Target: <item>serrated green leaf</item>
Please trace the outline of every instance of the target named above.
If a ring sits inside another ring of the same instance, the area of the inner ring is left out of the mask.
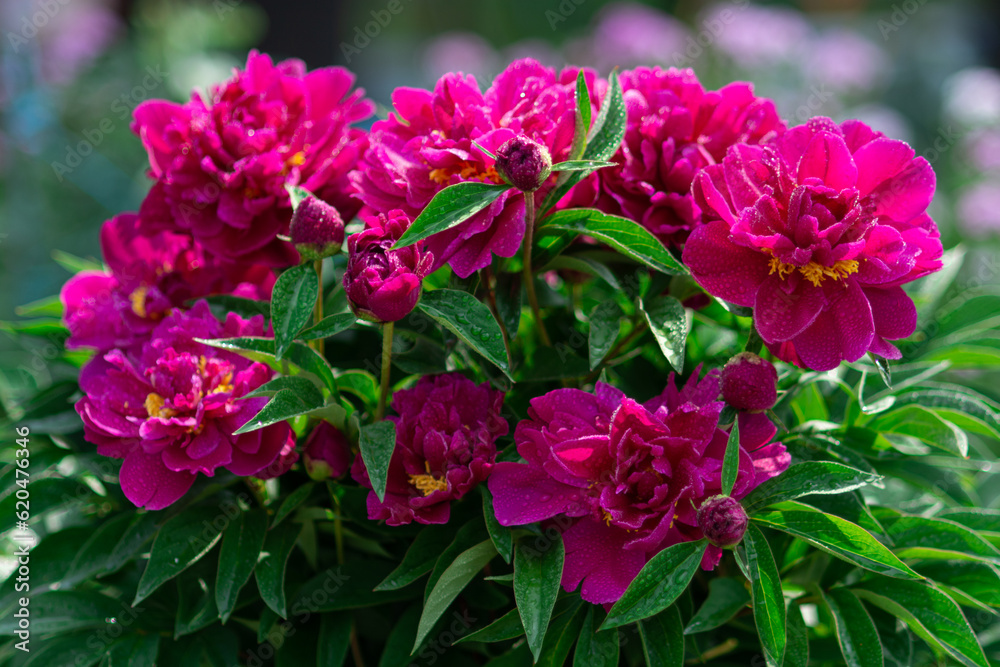
[[[285,572],[289,556],[302,530],[302,524],[284,523],[279,526],[272,527],[268,532],[254,572],[259,592],[266,605],[280,617],[287,618],[285,583]]]
[[[745,510],[750,514],[773,504],[813,494],[836,494],[853,490],[880,480],[879,476],[838,463],[826,461],[808,461],[794,464],[781,474],[762,483],[741,501]]]
[[[602,625],[602,629],[616,627],[655,615],[670,606],[687,587],[699,565],[708,544],[704,540],[679,543],[666,548],[649,560],[611,609]]]
[[[387,482],[388,470],[396,442],[395,423],[388,421],[381,421],[361,428],[359,442],[360,453],[365,466],[374,491],[380,502],[383,500]]]
[[[821,594],[834,620],[838,641],[847,667],[883,667],[882,651],[878,634],[873,622],[864,607],[855,595],[849,589],[837,587]]]
[[[614,299],[610,299],[596,306],[591,313],[588,340],[590,370],[597,368],[614,345],[622,329],[624,313]]]
[[[892,577],[921,579],[920,575],[912,570],[887,548],[861,527],[837,516],[817,511],[785,510],[775,510],[756,514],[751,518],[751,522],[793,535],[834,556],[869,570]]]
[[[147,566],[139,582],[133,605],[137,604],[151,594],[164,583],[175,577],[206,555],[222,537],[217,518],[226,516],[219,508],[201,507],[193,507],[185,510],[165,523],[155,537]]]
[[[417,306],[420,310],[456,335],[467,344],[510,377],[509,363],[500,326],[487,306],[470,294],[461,290],[438,289],[425,292]]]
[[[247,512],[241,512],[224,531],[220,551],[217,576],[215,584],[215,600],[219,615],[223,623],[227,621],[235,606],[240,591],[250,578],[264,544],[268,526],[268,517],[266,511],[261,508]]]
[[[299,331],[309,323],[319,294],[318,278],[313,264],[308,262],[287,269],[278,278],[272,291],[271,306],[272,325],[274,331],[276,359],[281,360]]]
[[[687,336],[690,329],[690,323],[686,310],[676,298],[669,296],[658,296],[651,299],[640,301],[640,309],[660,349],[672,367],[679,373],[683,372]]]
[[[304,340],[326,339],[350,328],[357,322],[356,316],[352,313],[341,313],[328,316],[317,323],[304,329],[299,333],[298,337]]]
[[[416,639],[413,646],[415,652],[436,622],[477,573],[497,554],[492,542],[486,540],[460,554],[444,571],[428,596],[419,622]]]
[[[947,653],[963,664],[972,667],[988,667],[988,662],[972,630],[957,604],[943,592],[925,583],[880,577],[857,584],[850,588],[857,596],[897,617],[909,626],[912,631],[933,647]]]
[[[531,651],[537,662],[559,590],[563,569],[565,553],[561,537],[557,534],[547,549],[540,552],[520,541],[515,545],[514,558],[514,589],[515,599]]]
[[[619,636],[616,628],[599,632],[600,623],[596,606],[588,605],[587,614],[581,628],[574,654],[573,667],[616,667],[619,663]]]
[[[731,619],[742,609],[750,603],[751,597],[742,581],[727,577],[718,577],[709,580],[709,592],[705,601],[692,618],[684,629],[684,634],[693,634],[710,631],[723,625]]]
[[[688,273],[686,268],[647,230],[639,224],[629,219],[605,214],[595,209],[578,208],[559,211],[543,219],[537,231],[538,237],[542,238],[554,232],[558,234],[565,232],[592,237],[634,260],[663,273],[684,275]]]
[[[400,249],[458,225],[489,206],[505,192],[511,189],[511,185],[501,185],[469,181],[452,184],[438,192],[395,244],[392,249]]]
[[[752,524],[748,527],[743,539],[742,548],[745,554],[745,567],[751,583],[752,603],[755,621],[767,664],[774,667],[782,666],[786,645],[786,612],[781,581],[771,550],[764,536],[756,526]]]

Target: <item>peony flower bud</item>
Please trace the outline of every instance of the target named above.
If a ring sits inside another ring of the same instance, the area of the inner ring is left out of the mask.
[[[721,371],[721,391],[723,399],[730,405],[738,410],[757,412],[765,411],[773,407],[777,400],[777,371],[772,363],[751,352],[742,352],[731,358]]]
[[[697,523],[710,543],[719,547],[730,547],[740,543],[748,525],[748,517],[740,502],[729,496],[716,495],[707,499],[697,511]]]
[[[339,478],[348,472],[350,461],[350,443],[342,432],[328,422],[322,421],[313,430],[307,439],[304,452],[304,460],[307,473],[314,481],[322,481],[328,478]]]
[[[335,207],[313,196],[308,196],[297,205],[292,218],[289,233],[290,238],[303,260],[314,261],[340,253],[345,234],[343,220]]]
[[[525,192],[532,192],[538,189],[543,184],[550,174],[552,163],[550,153],[546,147],[522,135],[506,141],[497,151],[497,157],[495,167],[504,179],[516,188]]]
[[[433,255],[423,250],[422,243],[395,250],[390,249],[410,225],[410,218],[402,210],[393,210],[388,214],[366,219],[367,229],[348,238],[349,257],[343,282],[352,310],[359,318],[378,323],[397,321],[407,316],[419,301],[422,280],[433,268]]]

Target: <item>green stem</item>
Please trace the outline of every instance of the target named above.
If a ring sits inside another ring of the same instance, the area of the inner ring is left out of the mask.
[[[483,269],[483,281],[487,287],[488,304],[495,318],[500,326],[501,332],[506,354],[508,360],[512,360],[510,341],[510,335],[500,315],[496,298],[496,280],[492,272],[491,268],[488,266]]]
[[[339,497],[335,493],[331,482],[327,482],[327,487],[333,502],[333,508],[335,513],[334,520],[334,532],[336,551],[337,563],[342,565],[345,561],[343,538],[342,511]]]
[[[389,390],[391,365],[393,332],[394,326],[394,322],[387,322],[382,325],[383,333],[383,340],[381,362],[381,382],[379,399],[375,417],[376,422],[381,421],[384,417]]]
[[[323,260],[316,260],[314,264],[318,279],[319,290],[314,312],[314,323],[318,323],[323,320],[324,313],[323,298],[324,300],[323,289]],[[321,338],[315,340],[315,348],[320,354],[325,356],[325,340]]]
[[[754,322],[751,322],[751,327],[745,347],[745,351],[760,355],[764,342],[757,330]]]
[[[525,222],[526,228],[524,241],[523,262],[523,279],[534,318],[542,343],[546,346],[551,346],[551,341],[541,317],[534,281],[532,266],[532,256],[535,216],[534,193],[524,192],[525,206]]]

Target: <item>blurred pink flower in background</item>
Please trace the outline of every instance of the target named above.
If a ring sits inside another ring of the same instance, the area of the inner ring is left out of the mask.
[[[1000,70],[986,67],[972,67],[960,71],[950,76],[943,84],[943,103],[946,116],[965,125],[992,125],[1000,123]]]
[[[423,57],[424,74],[432,81],[458,69],[479,79],[488,80],[500,69],[500,58],[493,46],[478,34],[469,32],[451,32],[437,36],[426,45]]]
[[[963,190],[960,194],[956,207],[957,222],[961,229],[970,236],[976,238],[995,237],[1000,236],[1000,180],[994,178],[976,184]]]
[[[804,16],[796,10],[779,7],[748,5],[742,8],[732,3],[722,3],[713,7],[707,12],[703,21],[707,23],[716,22],[724,26],[715,40],[716,48],[727,55],[742,67],[750,69],[764,67],[797,58],[801,48],[810,37],[811,28]],[[728,23],[723,19],[729,17]]]
[[[649,6],[630,2],[607,5],[598,13],[592,33],[586,40],[577,43],[573,60],[605,72],[614,67],[628,67],[640,65],[675,65],[675,55],[683,52],[690,31],[685,24],[672,16]]]
[[[803,51],[804,58],[803,67],[807,81],[813,81],[838,91],[859,93],[871,90],[884,81],[889,72],[891,65],[889,58],[883,49],[857,32],[848,29],[838,28],[823,33],[816,38],[809,41],[808,48]]]

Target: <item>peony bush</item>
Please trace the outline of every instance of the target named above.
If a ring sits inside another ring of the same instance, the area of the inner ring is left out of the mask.
[[[980,493],[1000,446],[1000,405],[970,379],[996,342],[995,331],[973,327],[983,308],[954,285],[964,254],[945,249],[931,215],[935,172],[912,148],[859,122],[816,117],[794,127],[744,81],[707,91],[693,71],[642,67],[607,73],[516,60],[487,85],[456,71],[429,89],[397,88],[389,115],[362,129],[377,108],[344,68],[314,69],[254,52],[231,79],[181,104],[149,100],[135,109],[132,129],[148,152],[150,189],[139,211],[118,214],[102,228],[103,265],[70,277],[57,302],[31,307],[43,323],[14,327],[22,337],[57,332],[70,377],[39,394],[17,419],[31,433],[31,526],[33,534],[29,637],[5,615],[2,665],[507,665],[994,665],[1000,586],[1000,516]],[[5,609],[24,593],[13,574],[3,589]],[[71,517],[60,530],[47,518],[56,508]]]

